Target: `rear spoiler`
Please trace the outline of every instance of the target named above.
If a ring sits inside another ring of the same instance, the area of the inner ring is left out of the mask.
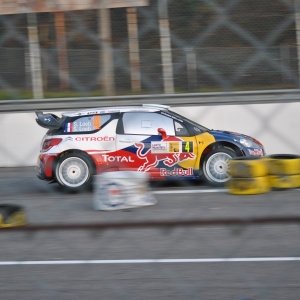
[[[36,120],[37,124],[41,126],[42,127],[49,129],[59,129],[61,126],[64,120],[64,118],[60,118],[54,114],[50,113],[44,113],[40,111],[37,111],[35,112],[37,117]]]

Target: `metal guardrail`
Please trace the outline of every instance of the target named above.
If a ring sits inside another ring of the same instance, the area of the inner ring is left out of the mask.
[[[120,222],[98,223],[80,223],[58,224],[30,224],[23,226],[2,227],[0,230],[0,234],[6,231],[29,231],[33,232],[38,231],[58,231],[81,230],[98,230],[96,231],[115,229],[141,229],[154,228],[173,229],[177,227],[188,227],[207,226],[205,227],[214,226],[248,226],[253,225],[288,224],[300,224],[300,216],[282,216],[274,217],[264,216],[266,217],[242,218],[211,219],[176,220],[161,220],[155,221],[133,222]]]
[[[189,106],[232,105],[258,104],[275,103],[300,102],[300,89],[291,89],[289,90],[269,90],[255,91],[200,93],[174,94],[141,95],[123,96],[88,97],[60,98],[35,99],[21,100],[4,100],[0,101],[0,113],[15,112],[28,112],[38,110],[51,110],[51,111],[76,109],[98,107],[128,105],[138,105],[146,103],[176,106]]]

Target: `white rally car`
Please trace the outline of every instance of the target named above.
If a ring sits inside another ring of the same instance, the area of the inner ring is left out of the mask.
[[[238,156],[264,156],[264,149],[262,144],[253,138],[242,134],[218,130],[211,130],[184,117],[172,111],[167,106],[147,104],[139,106],[107,107],[83,110],[76,112],[65,113],[60,117],[50,113],[36,112],[38,125],[48,129],[43,139],[38,160],[38,177],[45,180],[56,181],[62,186],[75,190],[88,186],[91,182],[93,175],[109,169],[132,170],[139,172],[149,172],[152,178],[165,178],[169,177],[184,178],[198,178],[202,176],[208,182],[215,185],[222,185],[230,178],[227,172],[228,160]]]

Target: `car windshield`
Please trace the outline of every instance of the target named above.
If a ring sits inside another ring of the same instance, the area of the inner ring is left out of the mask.
[[[189,123],[190,124],[194,127],[196,127],[202,131],[203,132],[209,131],[209,128],[208,128],[197,123],[179,114],[174,112],[175,111],[171,111],[173,116],[175,116],[177,118],[181,119],[185,122]]]

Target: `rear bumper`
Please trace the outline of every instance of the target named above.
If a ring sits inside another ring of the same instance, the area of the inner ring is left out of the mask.
[[[36,168],[36,174],[37,178],[41,179],[39,180],[51,181],[55,178],[52,177],[46,177],[44,173],[39,170],[37,166]]]
[[[37,164],[36,167],[36,174],[39,179],[44,180],[48,180],[50,181],[54,179],[55,177],[54,168],[57,155],[41,154],[40,154],[38,158]]]

